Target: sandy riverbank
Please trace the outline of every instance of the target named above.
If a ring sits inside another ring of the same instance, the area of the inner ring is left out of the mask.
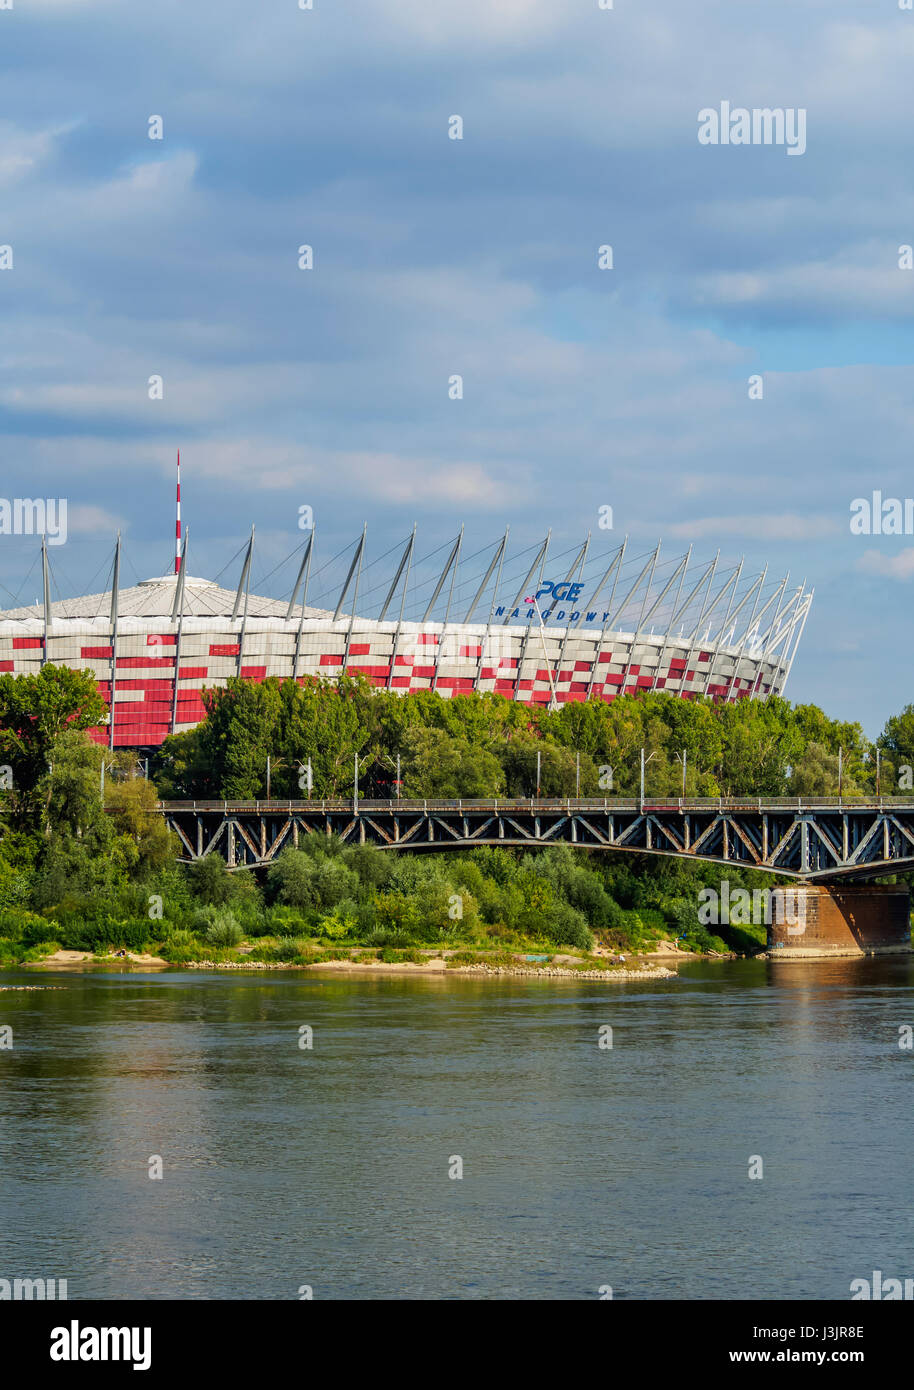
[[[668,961],[670,953],[657,953],[657,958],[644,956],[610,968],[581,969],[576,963],[580,958],[558,955],[548,964],[537,965],[518,959],[515,965],[478,963],[450,966],[446,956],[429,956],[421,962],[347,959],[324,961],[306,965],[295,963],[249,961],[194,961],[175,966],[159,957],[146,953],[127,952],[125,956],[96,957],[92,952],[61,950],[38,962],[27,963],[29,969],[68,967],[74,969],[119,964],[153,968],[224,971],[296,971],[351,975],[451,975],[516,976],[597,980],[619,982],[676,978],[676,971],[661,963],[661,958]],[[679,958],[688,953],[674,952]]]

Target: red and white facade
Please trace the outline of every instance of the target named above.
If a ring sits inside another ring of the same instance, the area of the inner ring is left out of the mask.
[[[452,602],[439,620],[397,618],[387,618],[390,595],[379,620],[341,611],[354,571],[357,585],[350,607],[355,611],[362,552],[358,548],[336,612],[300,604],[284,602],[252,595],[245,590],[251,550],[237,592],[180,574],[149,580],[127,589],[51,604],[46,594],[45,606],[0,612],[0,672],[37,672],[45,662],[91,671],[113,716],[94,736],[113,747],[153,747],[170,734],[190,729],[205,716],[202,692],[236,677],[258,682],[270,677],[300,680],[360,672],[375,686],[402,693],[433,689],[443,697],[472,692],[493,692],[528,704],[553,705],[658,690],[686,698],[761,698],[783,690],[813,596],[802,585],[788,592],[786,580],[766,599],[763,573],[739,596],[739,572],[714,592],[714,561],[704,597],[701,589],[690,609],[669,604],[670,628],[686,613],[677,635],[653,631],[660,596],[684,592],[688,556],[654,600],[655,559],[645,586],[631,590],[621,608],[595,594],[591,609],[560,606],[534,576],[527,603],[497,604],[498,578],[485,621],[450,621]],[[436,591],[446,596],[450,560]]]

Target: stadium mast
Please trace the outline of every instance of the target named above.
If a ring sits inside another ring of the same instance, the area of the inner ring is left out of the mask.
[[[178,448],[177,453],[177,482],[176,505],[176,539],[175,562],[174,571],[176,575],[179,574],[181,558],[181,505],[180,482],[180,451]]]

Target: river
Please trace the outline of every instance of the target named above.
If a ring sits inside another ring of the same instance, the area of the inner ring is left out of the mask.
[[[914,1024],[914,959],[698,962],[682,967],[678,980],[624,985],[525,978],[352,977],[283,973],[4,971],[0,985],[63,986],[52,991],[0,993],[0,1023],[13,1027],[13,1049],[0,1051],[0,1277],[67,1278],[69,1298],[295,1299],[307,1285],[315,1298],[596,1299],[609,1287],[616,1299],[847,1298],[853,1278],[914,1275],[914,1223],[909,1196],[914,1140],[914,1051],[899,1046],[901,1027]],[[162,1179],[149,1177],[152,1156],[161,1158]]]

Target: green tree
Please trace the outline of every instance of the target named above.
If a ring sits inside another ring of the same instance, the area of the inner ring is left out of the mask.
[[[40,794],[39,785],[47,776],[52,747],[64,731],[81,731],[99,726],[106,717],[106,709],[91,672],[46,665],[37,674],[18,675],[0,674],[0,761],[12,769],[13,786],[8,795],[10,808],[17,825],[46,829],[49,785],[45,782],[45,800]]]

